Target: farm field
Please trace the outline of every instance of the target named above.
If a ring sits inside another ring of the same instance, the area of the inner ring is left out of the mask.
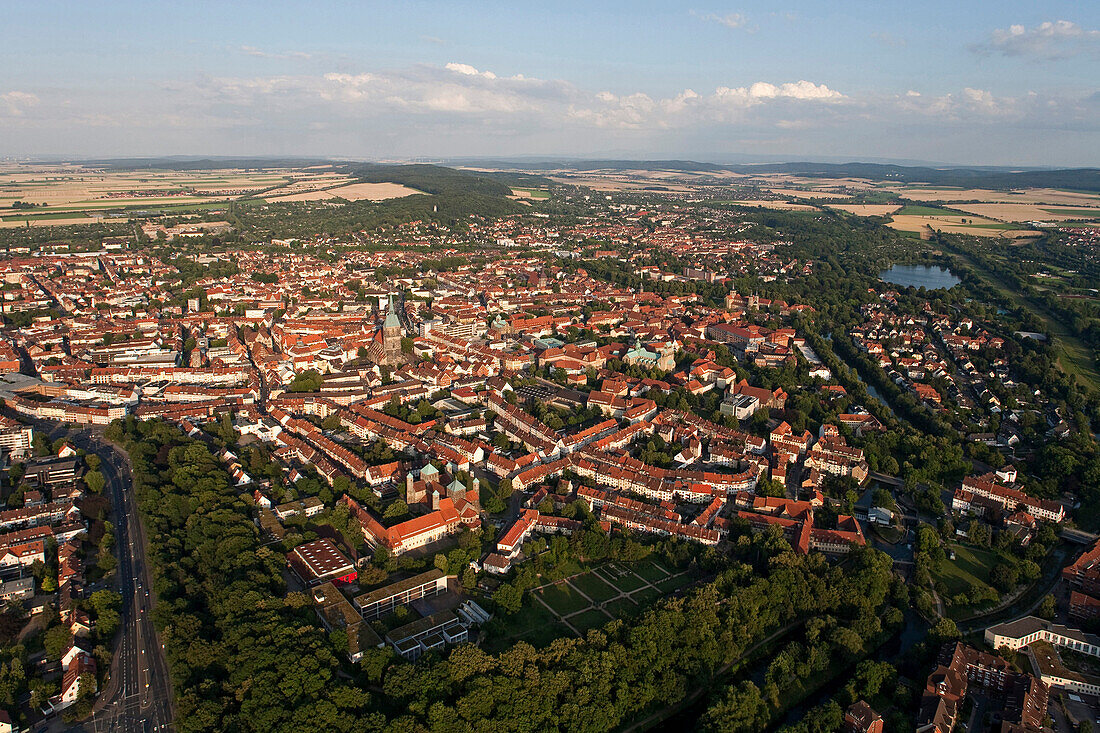
[[[819,209],[812,205],[786,201],[748,200],[728,200],[714,202],[750,207],[757,207],[787,211],[806,211],[808,212],[819,211]]]
[[[512,188],[512,195],[517,198],[544,199],[548,199],[551,194],[547,191],[539,189],[523,188]]]
[[[976,215],[1008,222],[1047,221],[1065,221],[1075,219],[1100,217],[1100,208],[1090,209],[1072,209],[1047,207],[1037,204],[1007,203],[986,203],[982,204],[958,204],[958,210]]]
[[[153,211],[169,213],[182,213],[220,207],[230,200],[249,199],[257,194],[270,193],[269,200],[319,200],[340,197],[352,200],[378,200],[419,193],[412,189],[389,183],[357,183],[348,175],[325,166],[305,168],[177,170],[155,169],[119,169],[71,164],[0,164],[0,227],[91,223],[106,215],[123,220],[136,212]]]
[[[929,228],[947,233],[967,234],[977,236],[992,236],[1009,238],[1034,236],[1034,232],[1024,229],[1020,229],[1015,225],[983,218],[974,218],[970,216],[954,215],[939,209],[943,215],[915,214],[896,213],[892,216],[892,220],[887,226],[900,231],[912,231],[923,235],[928,233]]]
[[[990,203],[1044,204],[1078,206],[1089,206],[1100,205],[1100,195],[1082,192],[1074,192],[1043,188],[1001,191],[988,189],[938,188],[915,186],[892,186],[888,188],[909,200],[931,202],[935,201],[952,202]]]
[[[768,191],[772,193],[800,198],[816,199],[820,198],[837,199],[843,199],[850,198],[850,194],[821,190],[790,189],[786,188],[773,188]]]
[[[901,207],[895,204],[827,204],[829,208],[835,209],[863,216],[885,216],[897,212]]]
[[[394,183],[358,183],[342,184],[329,188],[306,190],[286,195],[265,195],[264,199],[269,202],[313,201],[337,199],[345,199],[351,201],[368,200],[377,201],[424,193],[415,189]],[[277,189],[271,194],[277,194],[285,189]]]

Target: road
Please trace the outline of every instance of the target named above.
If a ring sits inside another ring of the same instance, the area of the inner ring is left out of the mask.
[[[92,718],[72,730],[119,733],[163,731],[172,731],[172,697],[167,665],[162,647],[151,619],[151,611],[154,600],[151,591],[151,577],[146,558],[146,543],[132,490],[131,469],[127,457],[91,428],[69,434],[70,445],[101,456],[100,468],[114,509],[119,588],[122,597],[121,624],[113,659],[110,680],[99,693]],[[49,432],[51,440],[65,435],[65,430],[54,423],[41,423],[34,426]]]

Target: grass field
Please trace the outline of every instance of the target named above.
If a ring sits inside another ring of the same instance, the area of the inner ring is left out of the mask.
[[[956,560],[945,560],[935,575],[936,579],[944,584],[948,595],[953,596],[962,593],[969,593],[975,588],[989,589],[989,571],[999,560],[997,553],[990,550],[985,550],[954,544],[947,546],[956,553]]]
[[[571,579],[570,583],[598,604],[619,595],[620,591],[602,580],[596,574],[588,573]]]
[[[555,617],[553,613],[537,602],[525,604],[521,612],[508,616],[498,616],[491,621],[484,647],[488,652],[493,653],[506,650],[519,641],[525,641],[536,647],[544,646],[557,638],[571,634],[570,630]]]
[[[672,573],[657,562],[649,560],[645,560],[629,566],[632,571],[649,582],[654,584],[668,577]]]
[[[687,575],[678,575],[674,577],[669,577],[656,583],[657,588],[666,593],[671,593],[691,583],[692,581],[691,577]]]
[[[589,629],[600,627],[612,620],[609,616],[599,609],[590,609],[581,613],[571,617],[569,623],[582,632],[586,631]]]
[[[624,598],[620,598],[605,604],[605,609],[610,613],[618,618],[627,618],[636,615],[645,609],[629,599]]]
[[[539,189],[525,188],[513,188],[512,191],[513,195],[524,198],[539,199],[548,199],[551,194],[547,191]]]
[[[617,588],[622,592],[627,593],[639,589],[645,585],[645,581],[640,578],[625,567],[616,563],[611,563],[600,568],[595,571],[599,576]]]
[[[584,597],[566,583],[559,583],[534,592],[539,593],[543,601],[558,613],[564,616],[581,610],[591,605]]]

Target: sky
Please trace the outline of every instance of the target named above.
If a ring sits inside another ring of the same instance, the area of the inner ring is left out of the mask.
[[[308,156],[385,160],[536,156],[619,158],[905,160],[967,165],[1100,166],[1100,2],[990,0],[646,2],[642,0],[521,2],[157,2],[38,1],[4,4],[4,40],[0,47],[0,156],[130,157],[167,155]]]

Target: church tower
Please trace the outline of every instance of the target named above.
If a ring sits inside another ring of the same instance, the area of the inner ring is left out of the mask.
[[[387,314],[382,327],[382,336],[384,355],[384,363],[392,365],[400,362],[402,331],[400,322],[396,314],[396,307],[392,295],[389,300]]]

